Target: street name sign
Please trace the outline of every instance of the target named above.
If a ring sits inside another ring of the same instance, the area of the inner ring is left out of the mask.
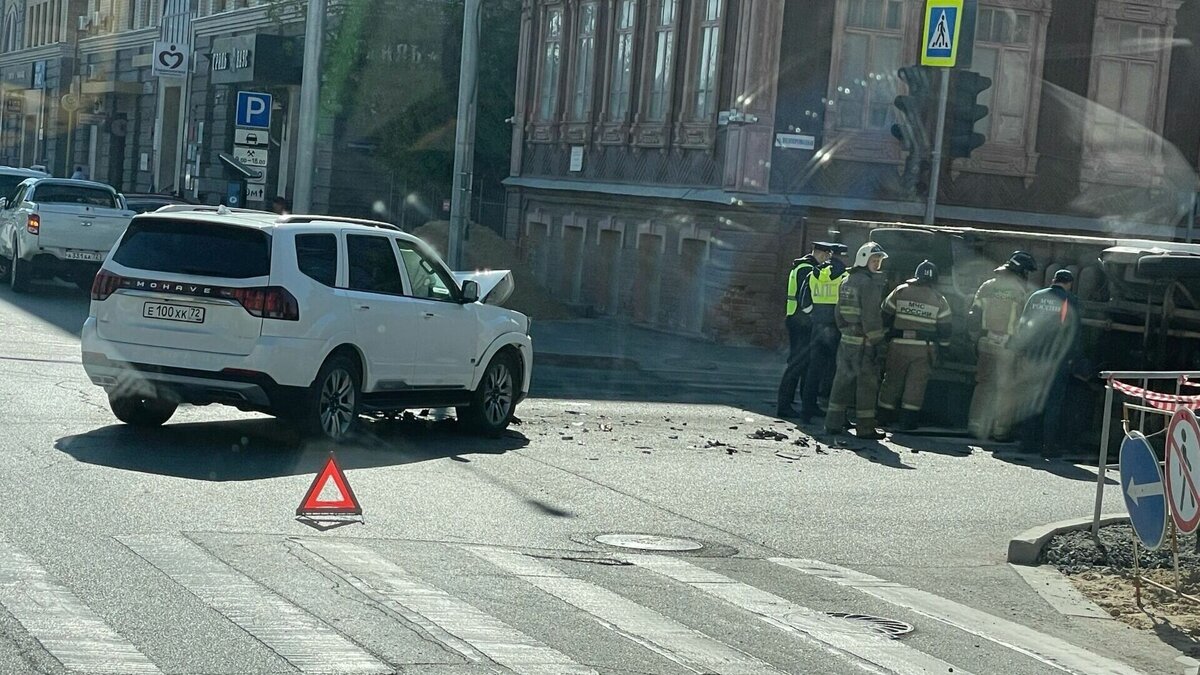
[[[1200,492],[1196,489],[1200,481],[1200,425],[1192,411],[1181,407],[1173,416],[1167,430],[1165,483],[1173,520],[1181,533],[1189,534],[1195,531],[1200,523]]]
[[[1149,550],[1157,550],[1164,541],[1167,519],[1167,505],[1163,477],[1156,454],[1145,436],[1134,430],[1124,440],[1121,446],[1119,463],[1122,491],[1132,527],[1137,536]]]
[[[922,33],[922,46],[921,65],[952,68],[957,65],[958,48],[961,31],[963,11],[963,0],[927,0],[924,27]]]

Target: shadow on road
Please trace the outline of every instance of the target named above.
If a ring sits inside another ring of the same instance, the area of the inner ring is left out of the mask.
[[[120,424],[57,440],[55,447],[82,462],[119,469],[196,480],[217,481],[242,481],[312,473],[319,470],[331,450],[335,450],[339,465],[346,469],[392,466],[474,454],[500,454],[529,445],[524,435],[511,430],[501,437],[492,439],[466,435],[453,420],[436,421],[419,419],[391,422],[365,422],[365,430],[352,444],[339,445],[302,439],[279,421],[270,419],[174,424],[151,430],[137,430]]]
[[[77,338],[88,315],[90,306],[89,290],[63,284],[44,282],[37,282],[30,293],[22,294],[15,293],[5,284],[0,285],[0,302],[52,325],[65,333]]]

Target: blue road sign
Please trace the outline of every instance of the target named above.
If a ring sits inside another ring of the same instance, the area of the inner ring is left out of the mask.
[[[237,97],[235,122],[236,126],[243,127],[270,129],[272,96],[266,93],[239,91]]]
[[[1122,492],[1133,529],[1139,538],[1148,549],[1155,550],[1162,545],[1166,531],[1167,509],[1163,477],[1157,457],[1144,435],[1134,430],[1121,444],[1119,464]]]
[[[922,65],[941,67],[953,67],[957,65],[957,60],[961,18],[963,11],[963,0],[927,0],[926,13],[923,33]]]

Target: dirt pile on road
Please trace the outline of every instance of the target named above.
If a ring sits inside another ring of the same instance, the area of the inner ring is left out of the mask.
[[[512,270],[516,288],[504,304],[505,307],[521,312],[536,320],[570,319],[577,317],[567,306],[542,287],[526,266],[514,244],[502,238],[489,228],[473,224],[470,230],[470,239],[464,243],[465,259],[464,268],[475,270]],[[427,243],[442,256],[446,256],[449,226],[448,221],[431,221],[412,232]]]

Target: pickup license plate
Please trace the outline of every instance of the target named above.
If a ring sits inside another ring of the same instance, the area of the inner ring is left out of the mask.
[[[144,303],[143,317],[148,318],[196,323],[203,323],[205,318],[205,308],[196,306],[186,305],[151,303]]]
[[[66,251],[64,254],[64,259],[73,260],[97,262],[102,262],[104,258],[104,254],[99,252],[87,251]]]

